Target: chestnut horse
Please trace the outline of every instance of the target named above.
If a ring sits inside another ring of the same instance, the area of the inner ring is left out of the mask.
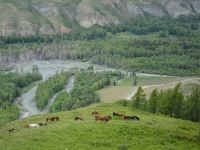
[[[101,120],[99,121],[106,121],[107,122],[111,120],[113,118],[110,116],[102,116],[104,117],[99,116],[95,116],[95,120],[97,121]]]
[[[53,117],[50,117],[46,118],[46,122],[51,121],[59,121],[59,117],[57,116]]]

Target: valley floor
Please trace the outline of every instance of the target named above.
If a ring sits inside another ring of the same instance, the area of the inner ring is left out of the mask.
[[[121,102],[108,104],[102,103],[98,104],[94,104],[84,108],[66,112],[61,112],[54,114],[37,115],[32,117],[16,121],[9,124],[5,125],[0,128],[0,149],[5,150],[39,150],[43,149],[54,150],[113,150],[127,148],[131,150],[135,149],[140,150],[148,149],[149,150],[153,150],[157,149],[162,150],[199,150],[200,145],[199,140],[199,124],[194,122],[171,118],[159,115],[154,115],[134,109],[131,106],[123,107]],[[118,112],[130,115],[136,115],[140,117],[141,121],[125,121],[115,117],[109,122],[97,122],[91,115],[91,111],[97,111],[102,115],[112,115],[112,112]],[[23,127],[29,123],[36,123],[43,122],[48,116],[59,116],[60,120],[61,121],[48,123],[48,127],[43,127],[32,129]],[[85,120],[81,121],[74,121],[74,117],[81,116]],[[7,130],[13,128],[16,130],[9,136]]]
[[[137,77],[137,85],[135,86],[133,86],[134,77],[126,78],[124,79],[119,81],[116,86],[110,86],[106,88],[99,90],[98,93],[102,102],[109,103],[118,101],[120,99],[124,99],[131,100],[131,98],[136,92],[139,86],[140,86],[143,88],[147,98],[150,96],[151,92],[155,89],[162,90],[166,90],[172,88],[174,88],[178,83],[182,83],[182,89],[181,87],[182,92],[185,96],[191,93],[192,89],[198,86],[200,86],[200,78],[196,77],[184,77],[160,76],[156,77],[148,76],[147,77],[143,76],[141,77]]]

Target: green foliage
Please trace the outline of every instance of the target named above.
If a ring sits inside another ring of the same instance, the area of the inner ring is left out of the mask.
[[[57,95],[56,99],[53,104],[51,108],[52,113],[53,112],[65,110],[69,110],[77,108],[86,106],[90,104],[95,103],[100,101],[98,96],[96,93],[96,91],[100,89],[110,85],[110,80],[114,78],[114,79],[118,79],[122,78],[122,74],[119,72],[109,72],[95,73],[90,69],[88,70],[81,70],[75,73],[75,83],[74,88],[69,95],[67,92],[62,92]]]
[[[0,109],[0,126],[12,121],[17,119],[18,118],[20,114],[20,110],[19,109],[16,105],[13,104],[9,106],[5,109]]]
[[[62,90],[66,84],[68,79],[71,75],[71,73],[69,72],[60,72],[62,73],[58,73],[44,82],[39,84],[39,86],[37,88],[35,98],[37,106],[39,109],[43,109],[47,104],[49,99],[56,93]]]
[[[159,74],[186,76],[193,76],[200,75],[199,63],[200,55],[199,51],[200,47],[200,36],[199,27],[197,30],[197,25],[199,25],[200,19],[199,15],[193,15],[189,16],[181,16],[177,18],[165,17],[144,17],[136,18],[126,23],[115,25],[98,26],[96,25],[87,29],[76,30],[67,34],[47,36],[43,35],[30,37],[22,37],[18,36],[14,37],[1,37],[0,48],[1,54],[7,56],[13,55],[14,58],[17,58],[21,52],[32,49],[37,54],[38,49],[46,54],[55,50],[55,46],[62,54],[62,59],[68,59],[88,61],[99,64],[107,65],[114,68],[137,72],[143,72]],[[59,58],[60,55],[50,56],[44,54],[43,59]],[[9,44],[12,43],[33,43],[28,45],[16,44]],[[52,50],[48,50],[50,45]],[[47,43],[53,43],[51,44],[45,44]]]
[[[132,96],[133,105],[134,107],[140,109],[144,109],[145,108],[146,100],[144,92],[145,91],[141,88],[143,87],[139,87],[137,91],[133,97]]]
[[[158,98],[158,92],[156,88],[155,90],[153,90],[148,101],[148,111],[152,113],[156,113],[157,111],[157,104],[159,99]]]
[[[36,81],[41,80],[42,78],[41,74],[34,72],[32,73],[25,73],[21,74],[17,73],[0,73],[0,125],[9,122],[18,118],[20,113],[20,112],[19,108],[15,105],[13,103],[15,102],[16,96],[17,98],[20,94],[23,87],[24,88],[28,86],[32,83]]]
[[[186,118],[190,120],[200,122],[200,90],[199,88],[195,88],[197,89],[194,89],[191,95],[187,97],[185,104],[185,110],[184,108],[185,116]]]
[[[123,106],[126,107],[127,107],[128,103],[127,100],[123,100]]]
[[[198,122],[200,121],[200,90],[198,87],[194,89],[191,95],[186,97],[184,101],[184,97],[181,92],[180,88],[181,84],[179,84],[181,83],[177,84],[175,88],[164,91],[158,92],[157,90],[153,90],[147,103],[148,111],[152,113],[160,113],[166,115],[168,115],[172,117],[186,119]]]
[[[68,93],[64,91],[65,92],[60,92],[56,97],[55,101],[54,102],[50,108],[50,112],[58,112],[64,110],[71,110],[74,103],[72,98]]]

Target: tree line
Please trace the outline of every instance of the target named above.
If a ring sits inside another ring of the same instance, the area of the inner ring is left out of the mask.
[[[91,61],[94,63],[107,65],[111,67],[118,68],[129,71],[135,70],[134,71],[159,74],[186,76],[193,76],[200,75],[200,61],[199,63],[200,55],[199,51],[200,45],[200,34],[199,29],[200,15],[191,15],[187,16],[181,16],[177,18],[163,17],[143,17],[124,23],[116,25],[96,26],[86,29],[78,30],[68,33],[65,35],[52,36],[47,36],[47,43],[41,43],[22,45],[18,44],[14,45],[12,44],[2,45],[2,50],[0,47],[0,51],[5,55],[14,54],[13,59],[19,57],[20,53],[31,49],[34,51],[38,58],[49,59],[71,59],[76,60]],[[139,33],[135,32],[135,29],[143,31],[146,28],[144,33]],[[48,38],[52,38],[53,42],[54,43],[48,42]],[[184,30],[184,34],[182,34],[182,27]],[[135,34],[142,36],[135,37]],[[58,53],[54,53],[56,48]],[[123,32],[122,36],[119,35]]]
[[[112,84],[117,80],[121,79],[123,76],[123,74],[119,72],[110,72],[94,73],[93,70],[89,70],[91,69],[87,70],[81,70],[75,73],[75,80],[74,89],[69,93],[65,92],[65,91],[58,94],[52,106],[51,107],[50,111],[53,112],[68,110],[74,109],[86,106],[93,103],[99,102],[100,100],[96,92],[96,91]]]
[[[25,73],[9,72],[10,73],[1,72],[0,75],[0,82],[1,80],[0,87],[0,125],[16,119],[19,117],[20,111],[18,107],[14,104],[16,98],[20,96],[21,92],[22,89],[28,86],[32,83],[36,81],[38,81],[42,79],[42,75],[38,72]]]
[[[193,89],[193,90],[190,96],[184,97],[180,90],[181,86],[181,83],[178,83],[173,89],[169,89],[165,91],[160,91],[160,93],[157,89],[153,90],[148,100],[147,100],[145,96],[144,91],[141,87],[139,87],[136,93],[132,98],[132,103],[134,108],[140,109],[151,112],[152,113],[158,113],[170,116],[171,117],[180,118],[198,122],[200,121],[200,89],[198,88]]]
[[[64,89],[64,88],[67,83],[68,79],[71,75],[71,73],[69,72],[60,72],[62,73],[57,73],[52,77],[51,77],[47,80],[39,84],[37,88],[35,98],[36,104],[39,109],[43,109],[47,104],[50,98],[56,93]]]

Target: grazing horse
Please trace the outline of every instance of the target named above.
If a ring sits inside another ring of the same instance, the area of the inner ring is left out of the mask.
[[[40,127],[39,124],[29,124],[29,128],[39,128]]]
[[[90,114],[93,115],[100,115],[99,112],[95,111],[94,111]]]
[[[51,121],[55,121],[53,120],[58,121],[59,121],[59,117],[57,116],[55,117],[50,117],[46,118],[46,122]]]
[[[117,112],[113,112],[113,116],[117,116],[122,117],[125,115]]]
[[[9,133],[9,137],[11,133],[14,132],[15,129],[13,128],[6,131],[10,132]]]
[[[40,128],[42,126],[47,126],[47,123],[45,122],[43,123],[39,123]]]
[[[83,118],[81,117],[75,117],[74,121],[75,119],[75,121],[79,120],[83,121]]]
[[[135,116],[124,116],[124,120],[135,120],[139,121],[141,119],[139,117]]]
[[[139,120],[141,119],[137,116],[133,116],[131,117],[135,119],[134,120],[140,121]]]
[[[98,120],[102,121],[106,121],[107,122],[111,120],[113,118],[111,116],[107,116],[101,117],[102,116],[97,116],[96,115],[95,120],[100,121]]]

